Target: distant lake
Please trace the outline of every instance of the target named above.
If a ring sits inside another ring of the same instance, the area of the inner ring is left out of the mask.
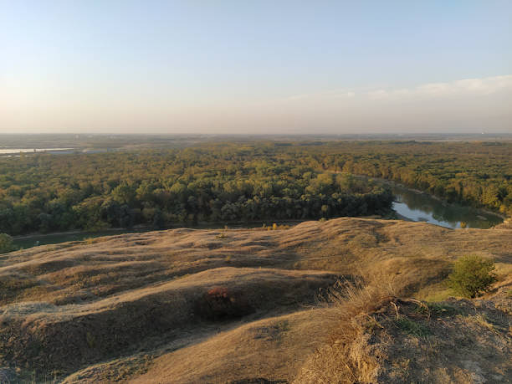
[[[489,228],[494,226],[503,222],[503,218],[497,214],[467,206],[449,203],[434,197],[428,194],[413,190],[401,185],[390,183],[391,187],[396,200],[393,204],[393,209],[399,214],[413,221],[422,221],[449,228],[461,228],[461,223],[465,223],[467,228]]]
[[[50,152],[54,152],[69,151],[74,150],[74,148],[26,148],[22,149],[0,149],[0,154],[10,154],[29,153]]]

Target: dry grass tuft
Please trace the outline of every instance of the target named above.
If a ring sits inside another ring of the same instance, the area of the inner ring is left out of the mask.
[[[334,288],[330,290],[327,296],[330,303],[336,307],[335,315],[337,319],[337,324],[330,334],[328,342],[315,353],[303,367],[294,383],[375,383],[380,365],[378,359],[370,352],[371,346],[369,340],[371,336],[367,331],[368,327],[380,326],[371,315],[393,298],[394,289],[393,284],[381,279],[374,279],[371,285],[361,285],[363,283],[341,282]]]

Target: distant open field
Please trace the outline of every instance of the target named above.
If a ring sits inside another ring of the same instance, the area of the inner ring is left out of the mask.
[[[383,377],[386,383],[409,378],[412,373],[445,380],[440,382],[479,382],[475,375],[497,377],[496,382],[506,382],[512,371],[509,333],[512,294],[512,229],[505,224],[488,230],[452,230],[422,223],[350,218],[343,218],[320,222],[305,222],[288,229],[275,230],[249,229],[204,230],[184,229],[119,235],[34,248],[0,256],[0,360],[1,374],[15,382],[75,382],[202,383],[329,382],[338,368],[322,365],[334,361],[341,352],[334,340],[344,340],[339,329],[346,329],[368,366],[351,368],[350,374],[360,377]],[[412,297],[430,302],[446,300],[451,293],[442,283],[450,270],[451,262],[468,253],[495,259],[499,280],[488,300],[444,302],[444,312],[426,304],[427,313]],[[359,307],[355,296],[349,309],[343,299],[337,304],[327,304],[333,291],[345,296],[344,286],[364,281],[369,294]],[[339,322],[359,318],[363,310],[376,311],[372,318],[379,324],[361,330]],[[467,346],[468,339],[483,354],[477,362]],[[448,348],[456,358],[451,363],[440,359]],[[399,353],[392,348],[400,343],[408,347]],[[373,344],[369,343],[371,331],[376,338]],[[377,351],[386,357],[379,360]]]

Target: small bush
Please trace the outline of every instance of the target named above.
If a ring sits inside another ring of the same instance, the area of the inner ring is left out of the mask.
[[[0,254],[10,252],[16,250],[16,248],[14,244],[13,245],[13,241],[12,237],[7,234],[3,233],[0,233]]]
[[[395,321],[396,325],[403,331],[414,336],[419,337],[425,337],[431,334],[430,330],[423,323],[417,322],[405,317],[401,317]]]
[[[457,293],[465,297],[474,298],[480,295],[488,290],[492,284],[496,281],[496,277],[494,273],[495,266],[492,260],[488,260],[478,256],[472,255],[474,256],[466,256],[461,258],[454,263],[453,271],[448,278],[448,285]]]
[[[464,312],[460,309],[448,304],[444,303],[429,303],[428,306],[429,311],[431,316],[440,317],[446,317],[458,315],[463,313]]]
[[[96,241],[96,239],[92,237],[87,237],[89,238],[85,238],[84,241],[87,245],[91,245],[95,243]]]
[[[242,317],[254,311],[246,299],[242,296],[240,292],[235,292],[225,287],[214,287],[209,290],[196,302],[195,311],[201,318],[212,321]]]

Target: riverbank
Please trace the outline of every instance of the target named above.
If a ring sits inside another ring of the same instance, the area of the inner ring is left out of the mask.
[[[500,224],[507,217],[487,210],[448,203],[438,197],[417,189],[411,188],[387,179],[377,178],[372,178],[362,175],[354,175],[355,177],[366,180],[371,180],[391,187],[395,196],[395,201],[393,205],[393,211],[381,218],[388,219],[397,219],[410,222],[421,221],[454,229],[463,227],[478,228],[489,228]],[[35,233],[13,237],[15,245],[21,248],[28,248],[39,245],[54,244],[71,241],[83,241],[89,238],[118,235],[126,233],[140,233],[158,230],[151,226],[138,225],[130,229],[122,228],[107,228],[103,230],[94,232],[77,230],[51,233]],[[182,223],[165,229],[183,228],[202,229],[245,228],[249,229],[265,226],[272,226],[275,222],[281,226],[293,226],[304,222],[304,220],[287,220],[281,222],[274,220],[246,222],[218,222],[214,223],[204,222],[194,224],[190,223]]]
[[[381,183],[406,189],[412,192],[419,194],[425,195],[431,198],[436,200],[445,205],[451,204],[455,204],[464,207],[472,208],[479,211],[492,215],[499,217],[504,220],[512,218],[499,212],[496,212],[485,207],[476,207],[463,203],[450,203],[435,195],[422,190],[410,187],[404,184],[399,183],[392,180],[384,179],[383,178],[371,177],[363,175],[354,175],[354,176],[368,180],[375,180]]]
[[[141,233],[181,228],[198,229],[223,229],[228,228],[235,229],[240,228],[249,229],[262,227],[269,228],[275,223],[281,226],[293,226],[304,222],[304,220],[288,220],[284,222],[269,221],[223,223],[209,223],[207,222],[195,224],[185,223],[167,228],[158,229],[151,226],[135,226],[131,229],[123,228],[107,228],[97,232],[76,230],[70,231],[43,233],[33,233],[25,235],[13,236],[14,245],[24,249],[40,245],[56,244],[71,241],[83,241],[89,238],[93,238],[107,236],[112,236],[131,233]]]
[[[370,180],[390,187],[395,197],[393,208],[402,218],[404,217],[413,221],[421,221],[454,229],[463,228],[478,228],[485,229],[493,227],[502,223],[508,217],[485,208],[479,208],[458,203],[451,203],[427,192],[400,184],[390,180],[379,178],[371,178],[361,175],[356,175],[359,179]]]
[[[44,233],[34,233],[26,235],[12,236],[15,245],[20,248],[25,249],[41,245],[57,244],[72,241],[83,241],[92,238],[121,235],[124,234],[154,232],[185,228],[186,229],[202,230],[209,229],[213,230],[218,229],[234,229],[253,230],[257,229],[266,230],[272,230],[274,224],[280,229],[292,227],[311,220],[297,220],[275,221],[238,222],[227,223],[223,222],[219,223],[210,223],[206,222],[195,224],[185,223],[167,228],[157,229],[151,226],[137,226],[130,229],[122,228],[109,228],[96,232],[75,230],[71,231]],[[390,215],[383,216],[375,215],[360,217],[366,219],[382,219],[391,220],[398,219],[408,221],[412,221],[406,218],[402,218],[393,211]]]
[[[421,221],[454,229],[463,227],[478,228],[490,228],[501,223],[502,218],[494,214],[468,207],[457,206],[443,201],[436,197],[424,192],[403,186],[392,181],[374,178],[373,180],[384,183],[394,188],[395,198],[401,201],[393,203],[394,210],[383,217],[371,216],[366,218],[397,219],[410,222]],[[13,237],[14,243],[18,248],[29,248],[40,245],[55,244],[72,241],[83,241],[90,238],[119,235],[127,233],[141,233],[159,230],[151,226],[140,225],[130,229],[122,228],[108,228],[97,232],[75,230],[71,231],[48,233],[35,233]],[[294,226],[303,222],[305,220],[261,221],[249,222],[221,222],[213,223],[205,222],[193,224],[189,223],[182,223],[162,230],[179,228],[206,229],[242,228],[247,229],[263,227],[267,228],[272,226],[274,222],[280,226]],[[481,214],[491,214],[492,217],[484,218]],[[357,175],[357,177],[366,178],[363,176]],[[495,218],[499,217],[499,223]]]

